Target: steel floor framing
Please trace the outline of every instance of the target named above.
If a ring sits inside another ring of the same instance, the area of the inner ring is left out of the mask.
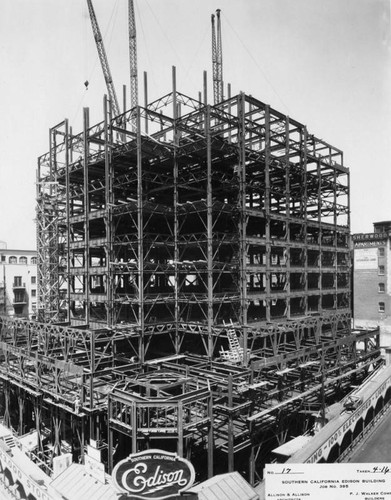
[[[1,319],[0,342],[1,357],[0,378],[3,386],[1,408],[4,422],[21,435],[36,429],[38,441],[34,456],[50,469],[53,457],[65,452],[72,452],[75,460],[83,459],[86,444],[91,439],[98,443],[108,470],[129,453],[154,446],[175,451],[193,461],[196,466],[198,480],[220,472],[238,470],[254,485],[261,477],[263,463],[275,446],[284,442],[289,436],[308,431],[327,404],[349,391],[352,384],[358,384],[374,366],[381,362],[377,331],[359,331],[316,339],[302,338],[303,347],[296,351],[281,345],[279,355],[259,358],[248,365],[209,360],[205,355],[182,354],[152,359],[142,364],[119,353],[116,346],[123,343],[126,334],[92,331],[5,317]]]

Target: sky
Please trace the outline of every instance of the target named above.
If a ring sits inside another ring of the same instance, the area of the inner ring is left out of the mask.
[[[211,33],[210,15],[220,7],[221,12],[224,82],[231,83],[232,95],[244,91],[306,125],[310,133],[343,150],[345,166],[351,169],[351,232],[370,232],[374,221],[391,220],[391,51],[390,0],[135,0],[140,101],[144,101],[142,74],[147,71],[149,102],[171,91],[171,67],[176,66],[178,91],[196,98],[203,85],[203,70],[208,71],[209,101],[212,97]],[[68,117],[75,133],[81,132],[83,107],[90,107],[90,124],[103,119],[102,102],[106,89],[91,29],[86,0],[0,0],[0,240],[6,241],[9,248],[34,249],[36,245],[35,212],[37,158],[49,150],[49,129]],[[93,0],[117,93],[121,102],[123,84],[130,86],[127,19],[127,0]]]

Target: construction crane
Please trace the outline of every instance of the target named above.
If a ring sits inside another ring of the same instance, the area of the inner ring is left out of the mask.
[[[136,28],[134,8],[134,4],[133,0],[128,0],[128,7],[129,29],[129,46],[130,68],[130,88],[131,108],[137,107],[138,103],[138,89],[137,66],[137,56],[136,33]]]
[[[96,17],[94,9],[92,4],[92,0],[87,0],[87,1],[92,28],[98,52],[99,57],[103,72],[107,88],[108,93],[112,106],[113,116],[117,116],[120,114],[120,110],[109,66],[105,50],[101,33]]]
[[[223,81],[222,58],[222,46],[221,27],[220,14],[221,10],[217,8],[216,12],[217,24],[217,34],[216,36],[215,21],[215,16],[213,13],[211,17],[212,31],[212,55],[213,77],[213,86],[214,104],[217,104],[223,100]]]

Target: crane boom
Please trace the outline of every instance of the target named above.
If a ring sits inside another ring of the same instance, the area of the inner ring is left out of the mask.
[[[223,99],[223,83],[222,60],[222,43],[221,30],[220,13],[220,9],[216,9],[217,27],[217,34],[216,36],[215,20],[215,16],[213,13],[211,17],[212,31],[212,56],[213,78],[213,82],[214,104],[220,103]]]
[[[216,9],[217,25],[217,69],[218,73],[219,91],[219,96],[221,102],[223,99],[223,72],[222,49],[222,39],[221,30],[220,9]]]
[[[129,29],[129,46],[130,68],[130,88],[131,108],[137,107],[138,103],[138,86],[137,63],[137,56],[136,33],[136,25],[135,20],[134,5],[133,0],[128,0],[128,7]]]
[[[87,1],[92,28],[95,41],[107,88],[108,94],[112,104],[113,114],[114,116],[118,116],[120,114],[120,110],[109,66],[106,53],[103,42],[103,40],[92,3],[92,0],[87,0]]]

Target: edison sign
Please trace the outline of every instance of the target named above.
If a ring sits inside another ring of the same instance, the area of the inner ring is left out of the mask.
[[[131,498],[146,499],[152,499],[156,500],[170,498],[189,488],[193,484],[195,477],[195,473],[193,465],[187,460],[182,458],[175,454],[166,452],[162,450],[152,449],[131,455],[118,463],[113,470],[112,475],[113,481],[118,490],[123,493],[127,493]]]

